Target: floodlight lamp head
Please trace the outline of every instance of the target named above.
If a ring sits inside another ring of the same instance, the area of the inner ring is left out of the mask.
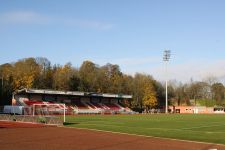
[[[165,61],[169,61],[171,55],[171,51],[170,50],[166,50],[164,51],[163,60]]]

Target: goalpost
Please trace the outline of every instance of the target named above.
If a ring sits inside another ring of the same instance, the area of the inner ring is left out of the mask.
[[[65,116],[66,114],[66,105],[64,104],[33,104],[32,109],[33,107],[32,111],[32,115],[35,116],[35,115],[44,116],[50,116],[63,115],[63,122],[67,121],[66,120]]]

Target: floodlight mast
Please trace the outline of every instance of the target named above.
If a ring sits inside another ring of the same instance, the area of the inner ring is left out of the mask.
[[[2,74],[1,85],[1,97],[3,100],[3,87],[4,83],[3,76]]]
[[[167,81],[168,83],[167,70],[167,64],[170,58],[171,52],[170,50],[164,50],[163,61],[165,61],[166,71],[165,70],[166,74],[165,72],[166,76],[166,92],[165,107],[165,112],[167,115],[168,111],[168,85]]]

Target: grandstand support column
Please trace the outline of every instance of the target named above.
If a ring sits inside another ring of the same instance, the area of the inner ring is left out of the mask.
[[[167,86],[168,78],[167,73],[168,75],[167,70],[167,64],[170,58],[170,52],[172,51],[168,50],[165,50],[164,53],[163,57],[163,61],[165,61],[165,66],[166,66],[165,70],[166,82],[166,93],[165,97],[166,95],[165,106],[165,112],[167,115],[168,111],[168,86],[167,88],[168,84]]]
[[[66,105],[64,103],[64,115],[63,113],[64,117],[64,124],[66,120],[65,119],[65,113]]]
[[[35,105],[33,103],[33,117],[35,114]]]
[[[11,103],[13,111],[13,115],[15,116],[15,112],[14,107],[15,104],[14,103],[15,98],[14,97],[14,93],[12,96],[12,102]]]

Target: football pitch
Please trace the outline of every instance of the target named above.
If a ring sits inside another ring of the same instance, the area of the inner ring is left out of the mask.
[[[132,134],[148,136],[167,138],[185,140],[202,142],[222,144],[225,144],[225,115],[211,115],[213,114],[207,115],[203,115],[197,114],[199,115],[177,114],[156,114],[152,115],[147,115],[85,115],[71,116],[67,116],[65,126],[79,128],[84,128],[115,132]]]

